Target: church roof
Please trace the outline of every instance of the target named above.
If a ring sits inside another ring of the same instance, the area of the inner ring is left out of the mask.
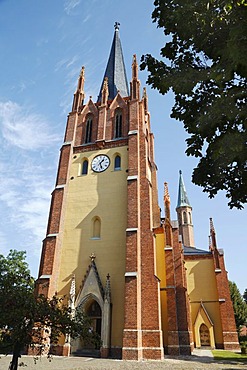
[[[196,247],[187,247],[185,246],[183,247],[184,251],[184,255],[210,255],[211,253],[211,252],[195,248]]]
[[[180,169],[179,174],[179,186],[178,197],[177,208],[185,206],[187,206],[191,207],[190,204],[186,191],[182,175],[182,171]]]
[[[102,90],[104,81],[106,76],[108,79],[108,84],[109,94],[108,99],[113,100],[119,90],[121,96],[124,97],[129,96],[129,93],[127,77],[125,67],[121,43],[119,36],[119,23],[115,21],[115,31],[111,49],[106,69],[98,98],[98,102],[102,101],[101,100]]]

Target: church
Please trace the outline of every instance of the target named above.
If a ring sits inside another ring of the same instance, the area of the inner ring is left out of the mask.
[[[164,183],[164,201],[165,217],[161,219],[157,185],[157,168],[154,157],[154,138],[151,127],[146,88],[141,89],[138,73],[137,56],[133,55],[131,80],[128,84],[119,33],[119,23],[115,23],[115,31],[108,61],[97,101],[93,101],[92,97],[85,99],[84,89],[85,71],[83,66],[80,72],[71,111],[68,115],[64,139],[61,149],[56,181],[52,196],[46,235],[43,244],[37,287],[38,292],[50,298],[56,293],[60,296],[66,296],[71,307],[83,310],[92,320],[92,327],[101,337],[100,356],[130,360],[153,359],[161,360],[167,355],[190,355],[194,348],[205,348],[238,349],[239,345],[225,267],[223,250],[218,248],[212,219],[210,219],[210,246],[206,250],[196,248],[194,244],[192,210],[180,170],[179,177],[178,200],[176,209],[177,220],[171,220],[168,184]],[[60,355],[81,353],[88,347],[80,340],[65,341],[62,337],[60,343],[53,348],[53,352]]]

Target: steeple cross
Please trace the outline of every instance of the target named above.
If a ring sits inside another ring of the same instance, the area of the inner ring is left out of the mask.
[[[91,260],[91,262],[95,262],[94,261],[96,257],[94,253],[90,253],[92,254],[89,256]]]
[[[115,30],[119,30],[120,23],[119,22],[115,22],[114,26]]]

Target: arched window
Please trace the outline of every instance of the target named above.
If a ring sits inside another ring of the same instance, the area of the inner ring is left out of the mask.
[[[88,172],[88,161],[86,158],[83,162],[82,167],[82,175],[86,175]]]
[[[114,137],[117,138],[123,137],[122,136],[122,113],[119,109],[116,113],[115,118],[115,133]]]
[[[92,117],[88,117],[87,121],[86,122],[86,128],[85,139],[85,143],[90,143],[92,139]]]
[[[183,215],[183,223],[186,224],[188,223],[187,216],[187,214],[184,210]]]
[[[93,222],[92,238],[96,239],[100,239],[101,233],[101,222],[99,217],[95,217],[92,222]]]
[[[189,223],[192,224],[192,217],[191,212],[188,213],[189,217]]]
[[[121,170],[121,157],[118,155],[116,155],[114,162],[114,169],[115,171],[120,170]]]

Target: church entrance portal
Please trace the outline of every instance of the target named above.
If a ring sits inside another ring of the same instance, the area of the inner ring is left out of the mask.
[[[84,307],[81,307],[85,313],[91,320],[89,331],[90,331],[88,338],[84,339],[79,338],[72,341],[72,354],[81,356],[100,357],[101,336],[102,318],[102,311],[100,306],[97,301],[93,299],[89,299],[84,305]]]
[[[101,332],[102,314],[99,304],[95,301],[94,300],[89,303],[88,307],[85,308],[85,312],[87,316],[91,319],[91,329],[98,334],[99,338],[101,338]]]
[[[208,327],[204,324],[203,323],[200,327],[200,339],[202,348],[204,346],[210,346],[210,336]]]

